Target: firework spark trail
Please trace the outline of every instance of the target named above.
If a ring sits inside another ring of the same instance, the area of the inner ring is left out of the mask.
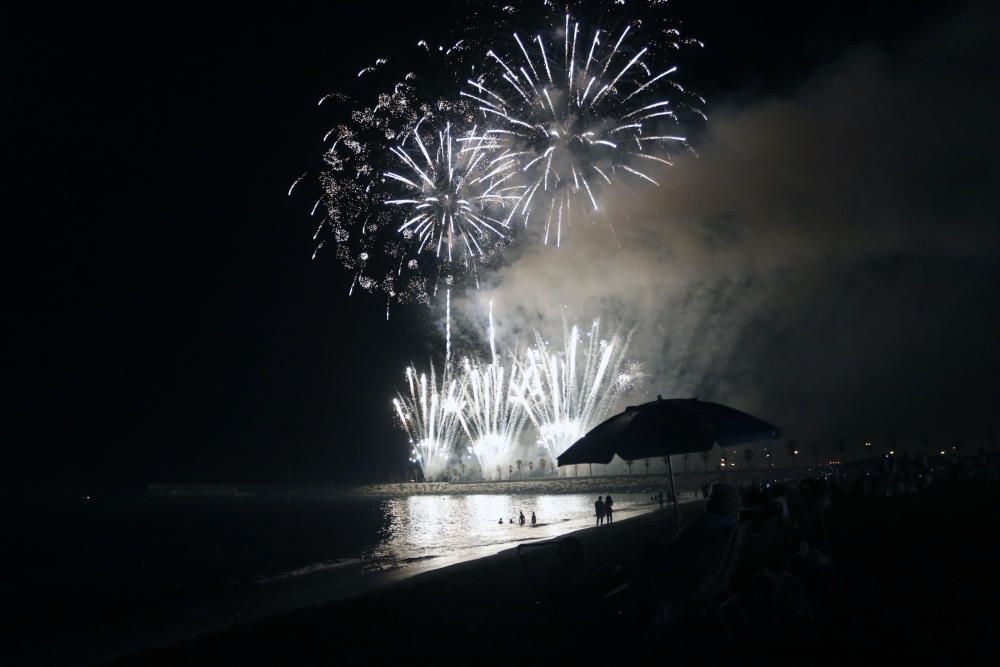
[[[454,378],[446,366],[439,379],[432,363],[429,373],[418,373],[412,365],[405,372],[409,392],[407,396],[400,394],[393,402],[397,418],[409,437],[411,446],[411,461],[419,464],[426,480],[434,480],[442,477],[455,450],[458,436],[463,427],[463,406],[462,402],[463,384],[461,378]]]
[[[287,196],[291,196],[295,188],[298,184],[308,174],[305,172],[294,180],[290,186],[287,192]]]
[[[577,325],[565,328],[562,349],[553,351],[536,331],[536,345],[528,349],[523,358],[521,399],[528,417],[538,431],[540,442],[554,464],[558,455],[607,416],[632,381],[632,374],[621,372],[629,341],[616,334],[607,339],[600,338],[600,322],[595,319],[584,342]]]
[[[561,244],[565,227],[570,227],[574,219],[597,219],[601,184],[636,183],[636,179],[659,185],[640,162],[651,161],[670,166],[670,148],[687,145],[684,137],[658,132],[662,121],[679,122],[678,110],[684,107],[703,117],[702,111],[666,98],[662,88],[669,85],[678,94],[684,90],[670,78],[678,69],[673,65],[661,66],[656,42],[640,45],[641,33],[633,22],[614,32],[598,27],[589,32],[568,11],[561,21],[553,20],[550,28],[525,42],[516,31],[503,53],[498,47],[487,51],[485,74],[470,80],[460,95],[475,103],[488,124],[482,136],[496,138],[506,145],[506,154],[518,156],[518,168],[527,181],[507,220],[519,211],[527,227],[533,211],[532,202],[541,202],[545,243]],[[677,48],[682,44],[699,43],[693,40],[680,40],[677,30],[667,30],[670,46]],[[590,47],[578,42],[586,32]]]
[[[409,437],[411,448],[411,461],[419,464],[426,480],[438,479],[443,476],[455,451],[459,436],[463,430],[468,434],[469,428],[465,420],[465,391],[468,375],[459,374],[456,378],[452,371],[451,350],[450,289],[446,295],[446,340],[445,363],[439,380],[432,362],[428,373],[420,373],[411,365],[404,370],[408,388],[408,395],[399,394],[393,403],[397,419]]]
[[[518,363],[513,354],[507,367],[497,357],[493,316],[493,306],[491,301],[489,317],[490,362],[486,363],[466,357],[463,361],[465,380],[464,404],[465,418],[463,425],[471,444],[470,450],[479,463],[484,478],[500,477],[503,467],[509,464],[513,448],[518,441],[526,419],[526,413],[523,402],[511,394],[519,390]]]

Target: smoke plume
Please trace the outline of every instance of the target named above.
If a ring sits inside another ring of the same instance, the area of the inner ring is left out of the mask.
[[[601,205],[608,224],[577,224],[564,236],[562,248],[521,243],[522,254],[484,280],[481,289],[453,302],[456,315],[480,321],[493,300],[500,340],[523,340],[532,328],[555,336],[565,317],[586,322],[596,316],[635,327],[630,356],[643,362],[650,376],[648,395],[692,396],[729,403],[781,424],[794,437],[955,431],[953,422],[972,420],[988,399],[981,396],[999,367],[997,354],[973,358],[971,350],[990,349],[1000,315],[994,292],[1000,272],[997,259],[1000,134],[992,126],[1000,111],[1000,96],[983,103],[983,90],[997,90],[998,57],[991,40],[997,26],[995,12],[975,8],[889,49],[855,48],[784,95],[737,106],[709,106],[710,121],[694,142],[698,154],[676,155],[675,166],[656,175],[660,189],[640,184]]]

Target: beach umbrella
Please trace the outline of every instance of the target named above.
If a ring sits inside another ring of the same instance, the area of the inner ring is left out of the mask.
[[[693,399],[664,399],[658,396],[657,400],[636,406],[629,406],[625,411],[606,420],[591,430],[560,455],[557,460],[559,466],[587,463],[609,463],[616,454],[624,460],[635,460],[652,457],[666,457],[669,472],[675,515],[679,517],[672,465],[669,456],[706,451],[717,445],[725,447],[780,437],[780,428],[751,415],[725,405]]]

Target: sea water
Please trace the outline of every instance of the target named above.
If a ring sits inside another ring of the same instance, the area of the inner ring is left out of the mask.
[[[273,497],[147,498],[130,501],[87,499],[68,507],[52,507],[22,515],[8,527],[10,566],[2,615],[4,643],[19,664],[72,664],[178,640],[237,623],[359,593],[432,568],[493,554],[524,542],[549,538],[594,525],[594,495],[424,495],[395,498],[317,498]],[[616,517],[625,518],[655,507],[647,495],[615,495]]]

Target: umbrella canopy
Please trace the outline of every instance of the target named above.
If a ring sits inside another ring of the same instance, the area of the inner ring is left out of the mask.
[[[694,399],[659,399],[637,406],[632,406],[595,427],[558,457],[558,466],[586,463],[609,463],[616,454],[627,461],[711,450],[713,445],[728,446],[781,437],[780,429],[776,426],[728,406]]]

